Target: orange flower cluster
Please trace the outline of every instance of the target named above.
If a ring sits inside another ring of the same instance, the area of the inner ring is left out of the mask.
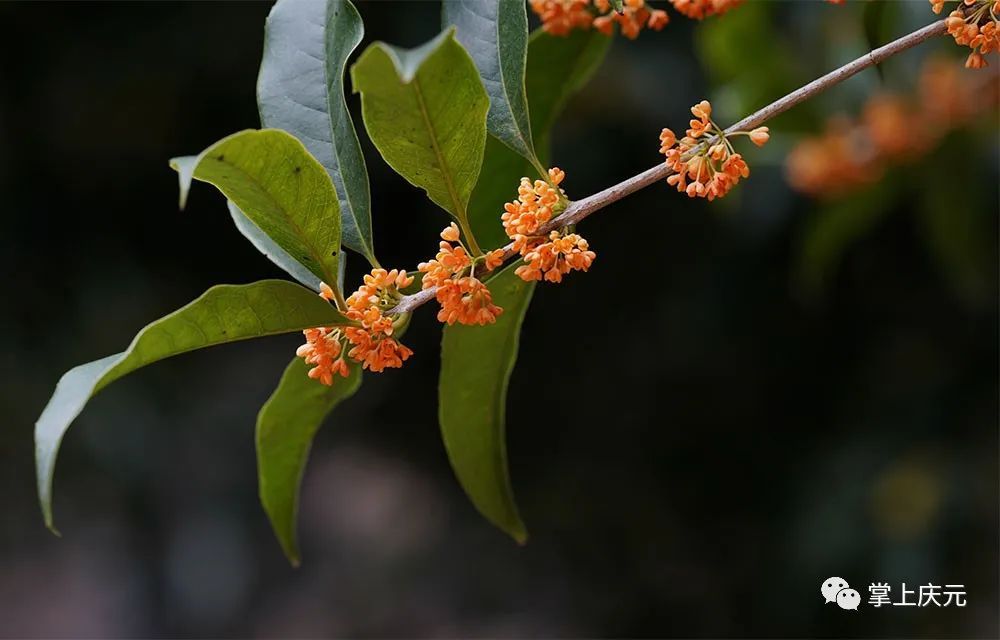
[[[456,223],[452,223],[440,233],[439,251],[433,260],[418,264],[418,270],[423,273],[422,289],[437,287],[436,298],[441,307],[437,317],[439,321],[449,324],[484,325],[493,323],[503,310],[492,303],[492,297],[488,287],[474,276],[475,266],[482,259],[486,270],[492,270],[503,262],[504,251],[500,249],[489,252],[481,258],[473,259],[460,240],[460,232]],[[465,275],[466,269],[470,269],[470,275]]]
[[[336,328],[314,328],[303,331],[307,342],[296,349],[296,355],[303,358],[307,364],[313,365],[307,374],[310,378],[318,380],[323,384],[329,386],[333,384],[334,375],[345,377],[349,375],[348,367],[342,356],[343,348],[341,331]]]
[[[889,164],[917,159],[929,152],[948,132],[969,122],[979,113],[995,104],[997,85],[993,80],[988,84],[943,59],[932,59],[923,67],[919,80],[919,92],[916,100],[890,94],[876,95],[866,104],[858,121],[854,122],[843,116],[829,120],[824,134],[802,140],[790,153],[786,162],[786,174],[792,187],[809,195],[829,196],[838,195],[880,179]]]
[[[554,36],[565,36],[575,29],[589,30],[592,25],[595,16],[590,9],[591,5],[590,0],[529,0],[531,8],[541,18],[543,25],[543,30]]]
[[[565,274],[573,270],[587,271],[596,257],[595,253],[589,250],[589,245],[586,239],[574,233],[562,235],[557,231],[551,231],[549,237],[549,241],[535,245],[533,249],[523,254],[525,263],[515,270],[515,274],[526,281],[543,280],[559,284]]]
[[[311,328],[304,331],[306,342],[297,349],[296,354],[312,366],[308,375],[326,385],[332,385],[335,374],[346,378],[350,372],[343,354],[372,371],[380,372],[387,368],[399,368],[412,354],[411,350],[391,337],[396,318],[383,312],[393,307],[400,299],[399,289],[411,285],[414,279],[402,271],[377,268],[364,277],[364,284],[346,300],[347,306],[345,315],[359,326]],[[319,295],[328,301],[334,298],[333,290],[324,282]]]
[[[622,13],[616,12],[611,6],[609,0],[529,0],[532,9],[542,20],[544,30],[552,35],[564,36],[574,29],[588,30],[592,27],[607,35],[612,35],[615,22],[619,25],[622,34],[629,39],[636,39],[644,27],[659,31],[670,21],[666,11],[649,8],[646,0],[624,0]]]
[[[548,172],[549,181],[539,180],[532,181],[526,177],[522,178],[518,190],[518,199],[506,204],[501,219],[506,233],[512,241],[511,248],[522,256],[525,263],[515,270],[516,275],[526,281],[543,280],[556,283],[561,282],[564,275],[574,270],[588,271],[596,256],[584,238],[575,233],[565,233],[553,230],[547,236],[539,235],[540,228],[565,208],[567,201],[565,193],[559,186],[565,177],[565,173],[559,168],[550,168]]]
[[[742,3],[743,0],[670,0],[673,5],[675,10],[689,18],[700,20],[704,18],[722,14]]]
[[[710,102],[704,100],[690,109],[695,118],[691,120],[685,137],[679,140],[671,129],[665,127],[660,134],[660,151],[665,157],[665,162],[675,172],[667,178],[667,183],[691,197],[704,197],[710,201],[727,194],[741,179],[750,176],[749,167],[741,155],[736,153],[728,137],[747,134],[755,145],[762,146],[769,140],[769,127],[760,127],[751,131],[727,134],[711,120],[712,108]]]
[[[606,0],[594,0],[594,5],[602,15],[595,18],[593,22],[594,27],[602,33],[609,36],[613,34],[613,24],[618,23],[622,35],[630,39],[636,39],[645,26],[659,32],[669,21],[669,16],[664,10],[650,10],[645,0],[625,0],[623,4],[623,10],[621,14],[611,9],[610,3]]]
[[[960,6],[950,13],[946,21],[948,32],[955,40],[957,44],[970,47],[972,51],[964,64],[968,68],[980,69],[988,65],[984,55],[1000,50],[1000,0],[960,0]],[[941,13],[947,0],[930,0],[934,13]]]

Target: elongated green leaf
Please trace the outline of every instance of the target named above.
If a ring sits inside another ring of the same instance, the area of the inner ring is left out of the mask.
[[[483,327],[445,327],[439,400],[441,427],[450,461],[460,482],[480,512],[521,543],[528,537],[514,502],[506,463],[505,414],[507,383],[515,362],[520,331],[534,287],[514,276],[515,263],[487,281],[495,300],[505,311],[494,325]],[[528,92],[537,151],[546,160],[551,126],[571,95],[582,87],[599,65],[607,51],[609,38],[597,33],[576,32],[565,38],[557,38],[539,31],[531,36],[528,58]],[[504,202],[515,197],[518,178],[531,174],[533,168],[526,160],[491,136],[487,142],[482,176],[470,202],[470,223],[486,246],[495,247],[507,242],[499,220]]]
[[[361,384],[361,368],[352,362],[350,375],[347,379],[337,378],[332,386],[326,386],[306,376],[309,368],[300,358],[295,358],[287,367],[276,389],[260,410],[257,421],[256,440],[260,499],[284,551],[293,566],[298,566],[300,559],[296,529],[300,487],[313,439],[325,419],[338,404],[355,393]]]
[[[333,181],[340,204],[344,245],[375,262],[371,223],[370,191],[367,171],[356,132],[346,105],[343,80],[347,60],[364,37],[363,23],[355,7],[348,0],[279,0],[272,9],[266,23],[264,50],[257,87],[258,104],[263,127],[284,129],[296,136],[325,168]]]
[[[572,96],[583,87],[603,61],[611,39],[595,31],[574,31],[566,37],[551,36],[540,29],[532,33],[529,46],[527,79],[529,103],[536,146],[539,157],[544,163],[548,162],[550,132],[559,114]],[[516,198],[516,187],[520,177],[533,175],[537,173],[528,162],[491,137],[487,142],[481,180],[477,183],[469,205],[469,221],[474,233],[484,247],[497,247],[507,242],[500,220],[504,202]]]
[[[370,137],[388,164],[411,183],[424,189],[432,200],[465,224],[469,199],[480,172],[486,136],[486,117],[489,101],[472,59],[449,30],[422,46],[411,50],[403,50],[381,43],[370,45],[351,69],[354,92],[361,92],[363,118]]]
[[[248,130],[234,134],[216,143],[197,156],[171,159],[171,165],[179,174],[181,206],[185,204],[192,179],[211,183],[224,194],[270,239],[319,278],[332,286],[336,285],[337,264],[340,247],[340,220],[338,200],[329,176],[324,169],[309,153],[300,141],[284,131],[268,129],[264,130]]]
[[[507,386],[516,360],[521,327],[535,283],[526,283],[514,274],[515,265],[511,265],[490,280],[489,285],[494,301],[505,310],[494,324],[483,327],[455,325],[444,327],[439,392],[439,416],[442,435],[451,464],[462,486],[475,506],[485,517],[522,544],[527,540],[527,532],[515,504],[508,471],[505,435],[505,410]]]
[[[284,270],[302,284],[311,288],[315,291],[319,291],[320,279],[297,260],[293,258],[257,227],[231,200],[227,204],[232,218],[237,229],[262,253],[276,265]],[[343,254],[339,260],[343,263]]]
[[[490,100],[487,122],[489,132],[520,155],[537,166],[538,162],[534,147],[525,87],[525,79],[528,41],[526,6],[524,0],[446,0],[442,3],[444,27],[456,26],[456,36],[472,57],[479,71]]]
[[[298,331],[311,327],[344,324],[350,322],[314,293],[294,283],[278,280],[266,280],[247,285],[221,285],[212,288],[188,305],[143,328],[125,351],[72,369],[61,378],[52,397],[35,425],[36,462],[39,497],[46,524],[54,531],[51,504],[53,474],[58,449],[65,432],[92,396],[114,381],[142,367],[162,359],[201,348],[258,337]]]

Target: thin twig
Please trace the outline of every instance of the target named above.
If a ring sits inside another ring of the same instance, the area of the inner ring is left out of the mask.
[[[724,133],[750,130],[759,126],[819,93],[895,55],[911,48],[931,38],[947,33],[945,21],[940,20],[895,40],[856,59],[786,95],[727,128]],[[552,230],[578,223],[593,213],[627,196],[668,177],[673,170],[665,164],[661,163],[619,183],[581,200],[572,202],[562,214],[550,221],[538,231],[541,236]],[[436,288],[430,288],[405,297],[389,313],[402,313],[411,311],[434,298]],[[505,260],[513,256],[508,244]]]

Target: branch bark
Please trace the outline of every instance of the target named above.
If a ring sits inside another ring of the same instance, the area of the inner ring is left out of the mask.
[[[724,132],[729,133],[753,129],[827,89],[842,82],[860,72],[936,36],[943,35],[947,32],[945,21],[940,20],[899,38],[860,57],[820,77],[764,107],[727,128]],[[538,234],[543,235],[554,229],[578,223],[595,212],[669,176],[673,171],[665,164],[661,163],[619,183],[590,196],[571,203],[564,212],[541,228]],[[402,298],[389,313],[399,313],[410,312],[434,298],[436,288],[430,288]],[[515,255],[507,245],[505,260]]]

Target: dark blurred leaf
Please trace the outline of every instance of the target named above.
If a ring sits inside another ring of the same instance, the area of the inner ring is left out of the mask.
[[[172,159],[170,164],[179,174],[181,206],[184,206],[192,179],[204,181],[214,185],[234,203],[256,226],[288,254],[294,257],[312,273],[331,286],[337,286],[337,261],[340,250],[340,220],[338,200],[329,176],[324,169],[309,153],[300,141],[284,131],[270,130],[249,130],[234,134],[214,144],[199,155]]]
[[[304,285],[310,287],[315,291],[319,291],[320,279],[310,271],[300,262],[292,257],[272,240],[251,221],[231,200],[227,204],[235,225],[240,232],[262,253],[275,264]],[[342,254],[340,262],[344,262]]]
[[[294,283],[278,280],[267,280],[247,285],[220,285],[207,290],[203,295],[186,306],[145,327],[124,352],[76,367],[63,375],[35,427],[36,462],[39,497],[47,526],[54,531],[51,504],[52,481],[59,445],[67,429],[92,396],[114,381],[146,365],[179,354],[219,344],[297,331],[316,326],[330,326],[350,322],[329,304],[314,293]]]
[[[923,182],[919,191],[920,195],[916,208],[917,219],[922,238],[944,274],[961,297],[969,303],[980,303],[990,299],[995,294],[988,273],[996,267],[995,259],[991,254],[991,246],[995,248],[995,237],[988,218],[996,215],[995,201],[993,208],[983,200],[981,190],[964,188],[956,189],[941,188],[939,183],[929,180]],[[937,162],[943,159],[943,154],[935,154],[935,167]]]
[[[888,2],[870,1],[864,4],[863,15],[863,24],[866,43],[869,50],[873,50],[881,46],[891,38],[891,34],[886,33],[885,25],[889,24],[894,25],[900,24],[897,19],[898,13],[898,3]],[[881,64],[874,66],[880,79],[884,81],[884,71]]]
[[[279,0],[272,9],[266,23],[264,50],[257,87],[257,94],[262,126],[286,130],[296,136],[329,173],[339,198],[344,245],[366,256],[370,262],[375,262],[371,224],[369,180],[358,138],[345,102],[343,79],[347,59],[362,40],[364,33],[363,23],[354,6],[348,0]]]
[[[890,181],[883,180],[870,188],[825,204],[819,208],[806,224],[801,241],[796,276],[801,292],[808,297],[819,297],[836,272],[845,252],[874,228],[892,208],[891,199],[895,197],[895,191]]]
[[[536,166],[539,164],[535,154],[525,88],[525,79],[528,41],[526,7],[524,0],[444,0],[443,5],[443,27],[456,26],[456,36],[472,57],[479,71],[490,101],[486,127],[491,134]]]
[[[462,486],[475,506],[485,517],[522,544],[527,540],[527,532],[516,507],[508,471],[505,434],[505,410],[507,385],[517,357],[520,330],[535,284],[525,282],[514,274],[515,265],[510,265],[488,282],[495,303],[505,309],[495,323],[484,327],[454,325],[444,327],[439,395],[441,432],[451,464]]]
[[[259,412],[256,431],[259,490],[261,501],[285,553],[291,563],[296,567],[300,562],[296,525],[301,481],[314,436],[325,419],[338,404],[355,393],[361,384],[361,367],[350,361],[350,375],[347,379],[336,377],[332,386],[326,386],[306,376],[310,367],[301,358],[295,358],[287,367],[277,387]]]
[[[726,102],[716,106],[734,117],[748,113],[795,88],[801,84],[796,68],[796,53],[776,26],[773,13],[779,10],[777,5],[765,2],[749,2],[721,18],[704,21],[696,31],[696,45],[702,61],[712,79],[723,85]]]
[[[613,39],[599,32],[575,30],[565,37],[553,36],[538,28],[529,39],[526,85],[532,124],[532,131],[540,158],[545,163],[548,159],[549,135],[558,117],[571,97],[587,83],[602,63]]]
[[[489,100],[472,59],[454,37],[454,30],[449,30],[416,49],[404,50],[378,42],[367,48],[351,70],[354,91],[361,93],[364,122],[371,139],[388,164],[411,183],[425,190],[431,200],[450,212],[467,231],[467,207],[472,190],[480,173],[486,136],[486,118]]]

